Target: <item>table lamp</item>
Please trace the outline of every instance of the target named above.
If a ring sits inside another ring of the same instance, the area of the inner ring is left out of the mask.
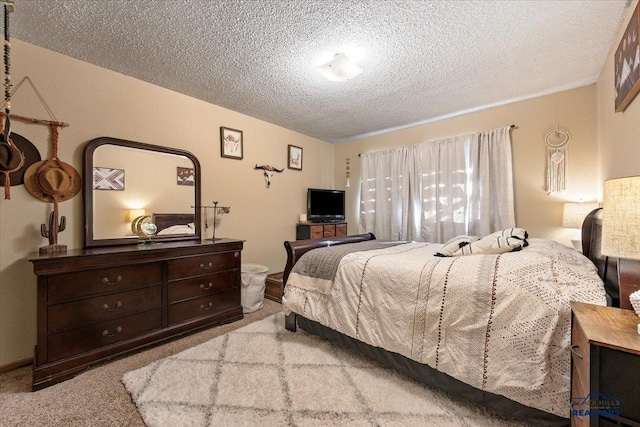
[[[602,251],[604,255],[621,258],[618,262],[625,263],[625,259],[640,260],[640,176],[629,177],[613,179],[605,181],[604,188],[602,234]],[[636,291],[629,294],[629,299],[635,312],[640,316],[640,291]],[[631,283],[630,285],[640,289],[640,283]],[[620,274],[620,281],[627,280],[626,276]]]

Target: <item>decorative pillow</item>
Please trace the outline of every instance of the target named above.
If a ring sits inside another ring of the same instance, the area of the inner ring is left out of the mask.
[[[524,245],[525,241],[515,237],[494,236],[490,235],[484,238],[461,247],[457,251],[453,252],[452,256],[456,256],[476,254],[496,254],[514,251],[521,250]]]
[[[480,239],[474,236],[458,236],[448,241],[444,246],[441,251],[434,255],[444,257],[477,254],[497,254],[507,252],[520,250],[528,245],[526,238],[529,236],[525,229],[518,228],[511,228],[503,230],[497,231]]]
[[[480,237],[474,236],[459,235],[453,238],[446,242],[440,252],[435,254],[437,256],[452,256],[454,252],[458,250],[462,247],[472,242],[478,241]]]
[[[514,237],[525,241],[528,237],[528,233],[524,229],[520,228],[510,228],[498,231],[484,237],[491,237],[491,236],[495,237],[499,236],[508,237]],[[527,242],[524,246],[528,246]]]

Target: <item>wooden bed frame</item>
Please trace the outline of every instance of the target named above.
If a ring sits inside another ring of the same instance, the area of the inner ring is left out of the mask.
[[[194,223],[195,218],[195,214],[167,214],[153,213],[152,221],[157,227],[158,232],[171,226],[178,225],[185,225],[190,223]]]
[[[539,425],[560,426],[569,425],[570,420],[513,401],[504,397],[475,388],[448,375],[396,353],[390,352],[378,347],[374,347],[305,318],[298,314],[292,313],[285,318],[285,328],[295,333],[297,326],[308,332],[342,344],[403,373],[410,377],[427,385],[464,398],[517,419],[527,420]],[[582,238],[583,252],[597,267],[598,273],[605,283],[606,292],[612,306],[630,309],[629,294],[640,288],[640,261],[629,260],[607,257],[601,253],[602,209],[595,209],[585,219],[582,229]],[[316,248],[376,239],[372,233],[338,238],[292,241],[284,242],[288,257],[282,280],[285,285],[292,268],[303,254]],[[569,402],[567,402],[567,415],[569,411]]]

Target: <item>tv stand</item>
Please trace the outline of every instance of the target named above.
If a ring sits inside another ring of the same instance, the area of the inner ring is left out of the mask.
[[[331,237],[342,237],[347,236],[347,222],[325,222],[323,223],[317,223],[297,224],[296,229],[296,240],[317,239]]]

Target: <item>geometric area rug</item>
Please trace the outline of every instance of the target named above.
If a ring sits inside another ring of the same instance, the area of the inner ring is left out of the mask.
[[[504,419],[483,408],[430,388],[345,348],[299,329],[295,334],[285,330],[283,312],[272,316],[136,370],[126,373],[122,380],[147,425],[151,427],[172,426],[386,426],[527,426],[527,424]]]

